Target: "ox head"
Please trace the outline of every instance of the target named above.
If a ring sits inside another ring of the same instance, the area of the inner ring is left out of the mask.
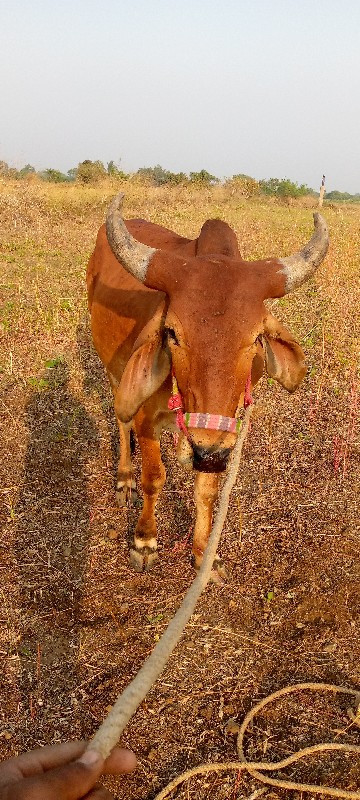
[[[116,409],[124,421],[129,420],[143,403],[163,384],[172,367],[175,373],[186,411],[234,416],[243,404],[245,385],[250,372],[252,386],[261,377],[265,363],[268,374],[279,382],[291,393],[296,389],[306,372],[303,352],[289,331],[270,314],[263,302],[269,298],[279,298],[294,290],[311,277],[326,255],[329,239],[325,221],[318,213],[314,214],[315,229],[312,237],[302,250],[286,258],[246,262],[241,258],[235,234],[226,223],[216,220],[207,221],[188,256],[184,247],[181,251],[157,250],[138,241],[131,236],[121,216],[122,194],[113,200],[108,213],[106,226],[108,242],[116,258],[136,278],[148,287],[165,292],[166,298],[153,319],[141,333],[122,377],[120,407]],[[183,464],[205,471],[220,471],[225,468],[227,457],[235,442],[235,433],[197,429],[189,429],[189,439],[181,435],[177,453]]]

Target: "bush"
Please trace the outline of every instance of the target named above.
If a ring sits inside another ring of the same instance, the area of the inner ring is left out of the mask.
[[[345,192],[341,192],[337,190],[333,190],[325,195],[325,199],[333,202],[356,203],[360,203],[360,194],[356,193],[354,196],[349,193]]]
[[[154,166],[156,167],[144,167],[139,169],[136,174],[141,178],[149,182],[153,185],[158,186],[169,184],[176,185],[187,181],[187,177],[185,173],[173,173],[165,169],[159,165]]]
[[[311,194],[315,194],[312,189],[304,184],[299,185],[298,183],[293,182],[286,178],[281,179],[271,178],[268,180],[262,180],[259,182],[260,190],[263,194],[284,198],[290,197],[295,198]]]
[[[30,164],[26,164],[22,169],[17,172],[17,178],[22,179],[26,178],[33,177],[36,175],[36,171],[34,167]]]
[[[206,185],[213,185],[219,183],[219,179],[203,169],[198,172],[190,172],[189,178],[191,183]]]
[[[63,182],[69,182],[69,177],[64,174],[60,171],[52,168],[48,168],[39,174],[40,178],[48,182],[58,183]]]
[[[170,184],[177,185],[188,182],[188,178],[186,174],[182,172],[178,173],[173,173],[169,172],[169,181],[168,181]]]
[[[108,161],[107,170],[107,174],[110,176],[108,177],[124,180],[128,179],[129,176],[121,170],[119,168],[113,160],[112,159],[109,163]]]
[[[9,166],[6,161],[0,160],[0,178],[15,179],[19,178],[18,177],[18,172],[15,168],[9,167]]]
[[[9,173],[9,166],[5,161],[1,160],[0,161],[0,176],[5,177],[7,177]]]
[[[72,182],[76,180],[77,174],[77,169],[78,168],[74,167],[70,169],[69,169],[67,173],[67,177],[70,182]]]
[[[225,182],[225,186],[231,189],[232,194],[236,193],[241,195],[246,198],[249,198],[259,194],[260,190],[259,182],[250,176],[243,174],[238,174],[233,176]]]
[[[103,164],[101,161],[96,161],[86,160],[78,164],[76,178],[80,183],[88,184],[95,183],[101,180],[106,177],[107,173]]]

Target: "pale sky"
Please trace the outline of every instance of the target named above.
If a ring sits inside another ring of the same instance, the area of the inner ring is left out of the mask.
[[[85,159],[116,160],[126,172],[158,164],[173,171],[198,171],[203,168],[221,178],[243,172],[256,178],[287,177],[318,189],[324,171],[328,188],[360,193],[360,0],[151,0],[0,0],[0,158],[17,168],[29,162],[37,169],[54,168],[66,171]]]

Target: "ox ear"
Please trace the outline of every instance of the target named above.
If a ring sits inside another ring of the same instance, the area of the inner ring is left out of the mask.
[[[171,364],[170,355],[163,345],[160,333],[141,345],[131,356],[126,366],[115,396],[115,410],[118,417],[122,422],[129,422],[135,415],[143,403],[158,390],[170,372]]]
[[[153,318],[142,330],[134,345],[133,351],[125,367],[115,398],[115,411],[118,418],[123,422],[129,422],[134,416],[141,406],[161,385],[169,374],[171,367],[170,353],[163,343],[163,322],[165,314],[165,301],[159,305]]]
[[[301,382],[306,372],[306,368],[304,352],[300,346],[294,339],[290,331],[285,328],[281,323],[268,313],[264,321],[264,335],[261,337],[265,352],[265,362],[268,375],[276,380],[286,389],[290,392],[294,392]]]

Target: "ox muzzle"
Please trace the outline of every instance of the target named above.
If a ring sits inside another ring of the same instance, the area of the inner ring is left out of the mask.
[[[172,372],[172,393],[168,401],[168,409],[176,413],[176,425],[180,433],[177,451],[177,455],[180,462],[185,468],[207,473],[219,473],[225,471],[228,459],[235,443],[228,447],[224,443],[202,444],[194,442],[194,430],[200,429],[204,432],[215,431],[223,437],[231,438],[240,433],[242,422],[239,418],[229,417],[217,414],[184,412],[182,399],[174,372]],[[253,402],[251,394],[251,370],[245,385],[244,398],[244,409]]]
[[[177,457],[181,465],[189,471],[194,470],[207,473],[219,473],[225,471],[228,459],[233,447],[226,447],[220,443],[208,445],[197,443],[192,439],[191,440],[180,433],[177,448]]]
[[[193,469],[203,472],[210,473],[217,473],[225,471],[228,459],[231,452],[232,448],[214,447],[206,448],[208,447],[199,446],[194,443],[192,444],[193,456]]]

